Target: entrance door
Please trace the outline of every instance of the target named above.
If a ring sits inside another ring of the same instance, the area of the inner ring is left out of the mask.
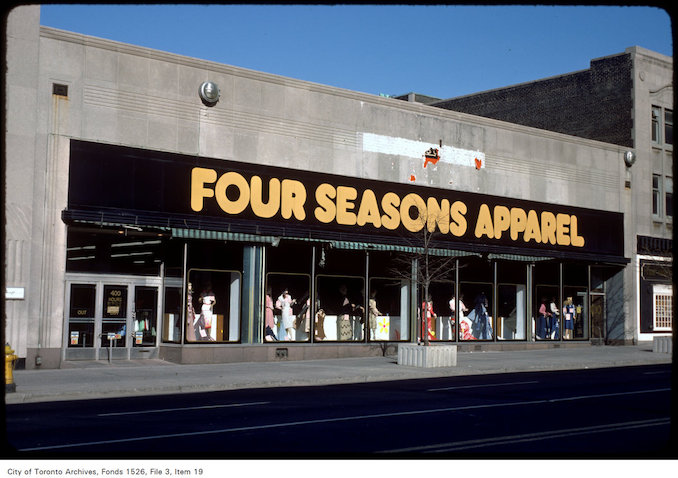
[[[605,295],[593,293],[590,295],[591,305],[590,310],[591,332],[591,340],[595,343],[603,343],[606,337],[605,328]]]
[[[159,326],[159,315],[162,307],[159,302],[162,279],[158,277],[146,277],[115,275],[68,274],[66,287],[68,307],[64,335],[64,360],[99,360],[149,358],[155,358],[157,354]]]

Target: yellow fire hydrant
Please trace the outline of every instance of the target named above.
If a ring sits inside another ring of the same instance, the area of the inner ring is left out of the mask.
[[[7,393],[16,391],[16,385],[13,378],[13,373],[15,362],[18,357],[14,353],[14,351],[7,342],[5,348],[5,363],[6,365],[5,370],[6,392]]]

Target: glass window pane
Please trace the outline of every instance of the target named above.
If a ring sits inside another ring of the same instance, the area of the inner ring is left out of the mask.
[[[127,286],[105,285],[104,290],[103,319],[110,319],[125,318],[127,315]]]
[[[163,322],[163,342],[168,342],[179,343],[181,339],[181,310],[182,306],[181,293],[181,287],[165,287]]]
[[[96,289],[96,285],[92,284],[72,284],[71,287],[69,317],[77,319],[91,318],[95,318]]]
[[[672,177],[665,177],[665,209],[667,217],[672,217],[672,213],[673,201],[672,196],[673,190]]]
[[[368,302],[368,326],[370,330],[370,340],[379,341],[394,341],[407,340],[409,336],[409,285],[407,280],[380,278],[370,278],[370,298]]]
[[[672,138],[672,128],[673,124],[672,117],[672,110],[665,110],[664,123],[664,134],[665,132],[664,143],[673,145]]]
[[[526,322],[526,286],[523,284],[518,285],[508,284],[498,284],[497,295],[498,295],[496,332],[498,340],[525,340],[526,336],[525,324]]]
[[[94,347],[94,321],[86,322],[70,322],[69,324],[69,334],[68,341],[69,339],[68,347]]]
[[[564,286],[564,301],[562,315],[563,338],[566,340],[575,339],[588,339],[587,299],[588,296],[586,287],[578,287]]]
[[[309,293],[310,289],[310,275],[300,274],[269,273],[266,278],[266,308],[264,337],[269,341],[309,341],[311,332],[311,302]]]
[[[652,107],[651,122],[652,142],[659,142],[659,118],[660,112],[658,107]]]
[[[535,335],[538,340],[556,340],[560,338],[559,322],[560,314],[557,306],[558,300],[557,298],[559,294],[557,286],[536,285],[536,295],[537,299],[536,304],[537,309],[535,313],[536,321],[534,325]]]
[[[238,271],[199,269],[189,269],[190,298],[188,314],[191,323],[187,325],[186,340],[190,342],[234,342],[240,340],[240,297],[241,275]]]
[[[158,291],[157,287],[136,286],[135,288],[134,311],[134,318],[132,326],[134,327],[133,336],[133,345],[136,347],[147,346],[155,346],[157,337],[157,309]]]
[[[652,110],[651,124],[652,138],[652,142],[660,142],[660,125],[659,123],[661,115],[661,111],[659,107],[654,107],[653,105]]]
[[[363,339],[363,329],[362,325],[364,310],[364,283],[363,277],[337,276],[317,276],[316,287],[318,310],[323,312],[318,316],[318,328],[322,330],[323,340],[342,341],[359,341]]]
[[[492,340],[494,336],[494,332],[492,322],[492,312],[493,308],[492,299],[492,283],[467,283],[460,280],[460,300],[465,306],[459,305],[463,315],[460,315],[459,333],[462,340]]]
[[[660,210],[661,200],[660,202],[661,192],[661,179],[660,175],[653,174],[652,181],[652,211],[653,215],[659,215],[661,211]]]

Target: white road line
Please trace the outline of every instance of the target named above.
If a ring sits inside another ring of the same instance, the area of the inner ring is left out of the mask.
[[[434,414],[444,412],[452,412],[466,410],[522,406],[548,403],[567,400],[567,398],[561,398],[491,404],[475,405],[395,412],[311,420],[288,422],[251,426],[168,434],[156,435],[76,443],[59,445],[41,446],[21,449],[18,451],[35,451],[72,448],[77,447],[141,441],[161,439],[210,435],[255,430],[281,428],[292,426],[298,426],[371,419],[424,414]],[[603,396],[615,396],[670,391],[670,388],[661,389],[624,392],[602,395],[592,395],[591,398],[597,398]],[[583,400],[584,396],[570,398]]]
[[[569,401],[596,398],[616,396],[632,395],[637,394],[670,391],[672,388],[663,388],[659,389],[655,389],[639,391],[625,392],[618,392],[606,394],[584,395],[583,396],[567,397],[546,400],[549,402]]]
[[[662,426],[666,426],[670,425],[670,418],[666,417],[663,418],[639,421],[625,422],[602,425],[538,432],[526,434],[505,436],[463,441],[383,451],[379,453],[403,453],[410,452],[440,453],[499,445],[558,438],[570,436],[592,434],[639,428]]]
[[[159,413],[194,410],[209,409],[224,408],[235,407],[252,406],[270,404],[270,402],[252,402],[250,403],[243,403],[227,404],[206,406],[202,406],[178,408],[154,409],[137,411],[119,412],[115,412],[98,414],[99,417],[113,416],[132,415],[152,413]]]
[[[524,381],[522,382],[512,382],[493,384],[484,384],[464,386],[458,386],[439,388],[428,389],[427,392],[461,389],[481,388],[488,387],[508,386],[512,385],[533,384],[540,383],[537,381]]]

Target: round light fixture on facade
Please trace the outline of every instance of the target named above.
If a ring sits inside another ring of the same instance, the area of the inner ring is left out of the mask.
[[[219,100],[220,93],[217,85],[213,82],[208,81],[204,82],[200,85],[199,92],[200,97],[204,104],[208,106],[212,106],[216,104]]]
[[[632,151],[626,151],[624,154],[624,161],[627,167],[630,167],[635,163],[636,159],[636,154]]]

